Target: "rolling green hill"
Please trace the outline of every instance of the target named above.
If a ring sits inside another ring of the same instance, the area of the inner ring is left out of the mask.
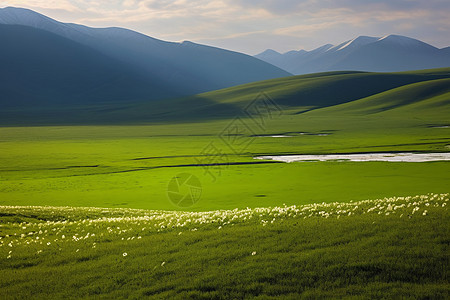
[[[420,82],[406,85],[371,96],[347,103],[321,110],[321,113],[327,113],[332,114],[343,113],[361,115],[390,112],[401,113],[399,112],[410,113],[414,110],[420,111],[420,113],[429,113],[430,111],[442,113],[446,112],[450,113],[450,78],[446,78]]]
[[[69,107],[59,106],[3,110],[0,114],[0,125],[15,125],[102,124],[134,124],[180,122],[192,122],[234,118],[238,115],[262,92],[270,96],[283,110],[285,114],[297,114],[329,107],[335,107],[337,111],[342,111],[347,109],[364,114],[401,106],[409,105],[413,102],[420,102],[432,97],[437,97],[441,96],[445,104],[448,82],[450,75],[450,68],[410,72],[392,73],[332,72],[289,77],[258,82],[201,94],[185,98],[180,98],[134,103],[119,103]]]

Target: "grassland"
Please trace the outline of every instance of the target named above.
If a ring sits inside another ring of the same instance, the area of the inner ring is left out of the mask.
[[[73,298],[151,297],[158,298],[248,298],[348,297],[385,298],[399,297],[424,298],[446,298],[449,294],[448,269],[448,195],[393,199],[355,203],[349,201],[450,192],[450,163],[327,162],[273,163],[255,164],[254,156],[284,154],[313,154],[387,152],[450,152],[450,69],[435,70],[390,74],[343,72],[299,76],[251,84],[163,103],[133,103],[73,108],[70,114],[66,108],[43,108],[26,111],[2,111],[0,134],[0,287],[0,297]],[[176,207],[167,197],[168,183],[180,173],[192,173],[200,179],[202,187],[201,199],[191,207]],[[258,96],[269,95],[278,108],[273,115],[248,115],[244,112]],[[300,214],[290,208],[263,209],[284,204],[307,210],[312,216]],[[390,201],[400,207],[394,212],[388,209]],[[190,220],[182,227],[172,221]],[[205,216],[207,220],[202,225],[194,221]],[[289,135],[289,138],[271,138],[270,135]],[[240,121],[238,131],[229,130]],[[377,205],[376,212],[365,213]],[[208,151],[212,144],[217,152]]]
[[[449,296],[448,274],[449,198],[447,194],[385,199],[347,203],[318,204],[202,213],[169,212],[122,209],[96,209],[44,207],[1,207],[2,231],[5,235],[0,241],[0,269],[0,298],[120,298],[233,299],[254,297],[264,299],[289,299],[327,297],[386,298],[445,298]]]
[[[422,152],[448,152],[450,148],[450,128],[439,128],[450,123],[447,106],[442,105],[435,108],[431,104],[439,100],[441,104],[449,99],[443,95],[376,113],[360,112],[360,101],[370,101],[365,99],[299,114],[284,114],[267,121],[264,130],[253,126],[253,119],[242,119],[254,128],[239,135],[239,142],[248,145],[236,153],[223,139],[223,133],[232,120],[218,120],[192,123],[107,126],[72,126],[8,127],[0,128],[0,156],[2,163],[0,167],[0,205],[55,205],[121,207],[178,210],[167,198],[167,186],[171,178],[182,172],[192,173],[200,178],[203,188],[203,199],[188,209],[196,211],[266,206],[284,203],[295,204],[335,201],[439,192],[448,192],[450,165],[445,162],[423,163],[388,163],[384,162],[364,163],[315,162],[288,164],[232,165],[207,168],[192,165],[203,163],[223,163],[254,162],[253,156],[281,154],[314,154],[405,151]],[[208,158],[207,148],[212,143],[226,157]],[[254,137],[254,135],[287,134],[294,136],[289,138]]]

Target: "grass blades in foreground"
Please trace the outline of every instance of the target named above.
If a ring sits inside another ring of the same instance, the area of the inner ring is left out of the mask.
[[[0,207],[1,224],[0,231],[0,298],[104,298],[123,297],[136,298],[221,299],[258,297],[262,299],[324,297],[391,298],[400,297],[423,298],[448,298],[450,294],[449,274],[449,194],[430,194],[421,196],[388,198],[345,203],[318,204],[204,212],[178,212],[119,209],[58,207]]]

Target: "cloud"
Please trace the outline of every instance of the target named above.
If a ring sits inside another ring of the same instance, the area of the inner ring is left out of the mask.
[[[9,0],[0,2],[0,4],[4,4],[4,6],[11,6],[22,7],[47,9],[67,11],[72,12],[79,11],[79,8],[73,4],[71,0]]]
[[[425,1],[421,0],[344,0],[323,0],[319,1],[315,0],[262,0],[258,1],[248,0],[232,0],[230,1],[244,8],[262,8],[275,15],[287,15],[318,12],[324,9],[348,9],[357,12],[372,11],[374,8],[376,12],[381,10],[388,11],[395,10],[408,11],[416,9],[439,10],[450,8],[450,1],[446,0],[429,0]]]
[[[446,16],[450,8],[450,1],[445,0],[325,0],[149,0],[10,0],[0,3],[8,5],[26,7],[33,9],[62,21],[78,23],[96,27],[119,26],[136,30],[157,38],[175,41],[189,40],[206,43],[249,53],[256,53],[268,48],[283,51],[305,47],[309,49],[328,43],[337,43],[361,35],[371,35],[378,36],[393,33],[408,35],[445,46],[450,42],[447,34],[450,28],[450,19]]]
[[[284,14],[288,14],[297,13],[301,11],[301,9],[308,5],[309,1],[284,0],[262,0],[258,1],[244,0],[235,0],[231,1],[245,8],[262,8],[267,11],[275,15],[279,14],[283,15]]]

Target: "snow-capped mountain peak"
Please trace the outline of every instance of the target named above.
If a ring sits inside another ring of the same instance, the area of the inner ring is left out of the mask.
[[[415,47],[422,46],[431,47],[436,49],[438,49],[434,47],[419,40],[399,35],[388,35],[379,39],[379,42],[393,44],[405,47]]]
[[[360,36],[356,38],[349,41],[336,50],[339,51],[346,49],[348,50],[352,48],[355,48],[372,43],[373,43],[379,40],[379,37]]]
[[[329,44],[307,52],[300,55],[292,55],[293,52],[288,52],[282,55],[274,56],[255,56],[286,70],[294,74],[301,74],[328,71],[348,70],[363,71],[382,71],[380,72],[414,70],[431,68],[450,67],[450,51],[447,49],[439,49],[419,40],[399,35],[389,35],[382,37],[360,36],[337,45],[333,46]]]

